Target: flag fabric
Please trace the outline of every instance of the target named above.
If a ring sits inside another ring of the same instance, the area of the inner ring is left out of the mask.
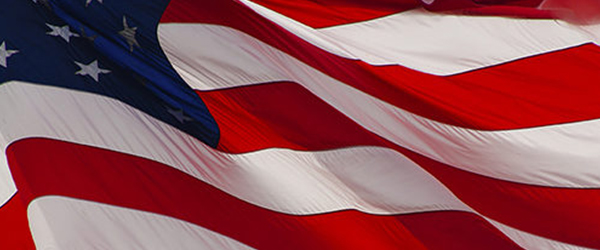
[[[0,144],[5,153],[0,158],[0,249],[600,249],[600,19],[600,4],[593,0],[572,1],[554,0],[147,0],[3,0],[0,10]]]

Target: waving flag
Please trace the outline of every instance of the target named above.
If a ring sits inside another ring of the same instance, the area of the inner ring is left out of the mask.
[[[0,158],[0,249],[530,249],[600,249],[600,19],[600,5],[597,1],[527,0],[227,0],[128,0],[4,0],[0,9],[0,145],[5,152]]]

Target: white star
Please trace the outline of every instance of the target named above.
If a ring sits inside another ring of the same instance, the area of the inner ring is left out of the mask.
[[[14,54],[18,53],[20,51],[14,50],[6,50],[6,46],[4,40],[1,45],[0,43],[0,66],[7,68],[7,58]]]
[[[123,25],[124,29],[121,31],[119,31],[119,34],[125,38],[129,46],[130,50],[130,52],[133,52],[133,49],[134,45],[138,47],[140,47],[140,46],[135,37],[136,33],[137,27],[129,27],[127,23],[126,18],[127,17],[123,16]]]
[[[170,109],[170,108],[166,111],[169,113],[176,119],[181,123],[183,123],[189,121],[193,121],[193,119],[184,114],[183,110],[179,109],[179,110]]]
[[[74,61],[74,63],[78,65],[81,69],[74,74],[83,76],[87,75],[91,77],[97,82],[98,82],[99,78],[99,74],[106,74],[111,72],[110,70],[102,69],[98,67],[98,63],[96,59],[94,61],[87,65]]]
[[[47,26],[53,30],[49,32],[46,34],[53,36],[59,36],[65,40],[65,41],[70,42],[70,37],[79,37],[79,35],[71,32],[68,25],[67,25],[60,27],[51,25],[47,23],[46,24]]]
[[[93,0],[86,0],[86,6],[85,4],[86,8]],[[103,4],[103,0],[96,0],[101,4]]]

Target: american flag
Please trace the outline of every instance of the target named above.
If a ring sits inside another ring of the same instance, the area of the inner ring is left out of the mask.
[[[0,4],[0,144],[5,152],[0,157],[0,249],[532,249],[600,249],[600,10],[597,0],[228,0],[3,0]]]

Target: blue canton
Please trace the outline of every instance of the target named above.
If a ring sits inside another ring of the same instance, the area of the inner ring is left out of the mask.
[[[89,92],[120,100],[197,138],[214,147],[218,144],[219,130],[215,121],[202,101],[190,87],[183,81],[169,63],[159,45],[156,33],[159,20],[169,1],[161,0],[129,0],[125,1],[113,0],[58,0],[54,1],[44,0],[27,1],[23,0],[4,0],[0,12],[0,84],[13,80],[23,81]]]

